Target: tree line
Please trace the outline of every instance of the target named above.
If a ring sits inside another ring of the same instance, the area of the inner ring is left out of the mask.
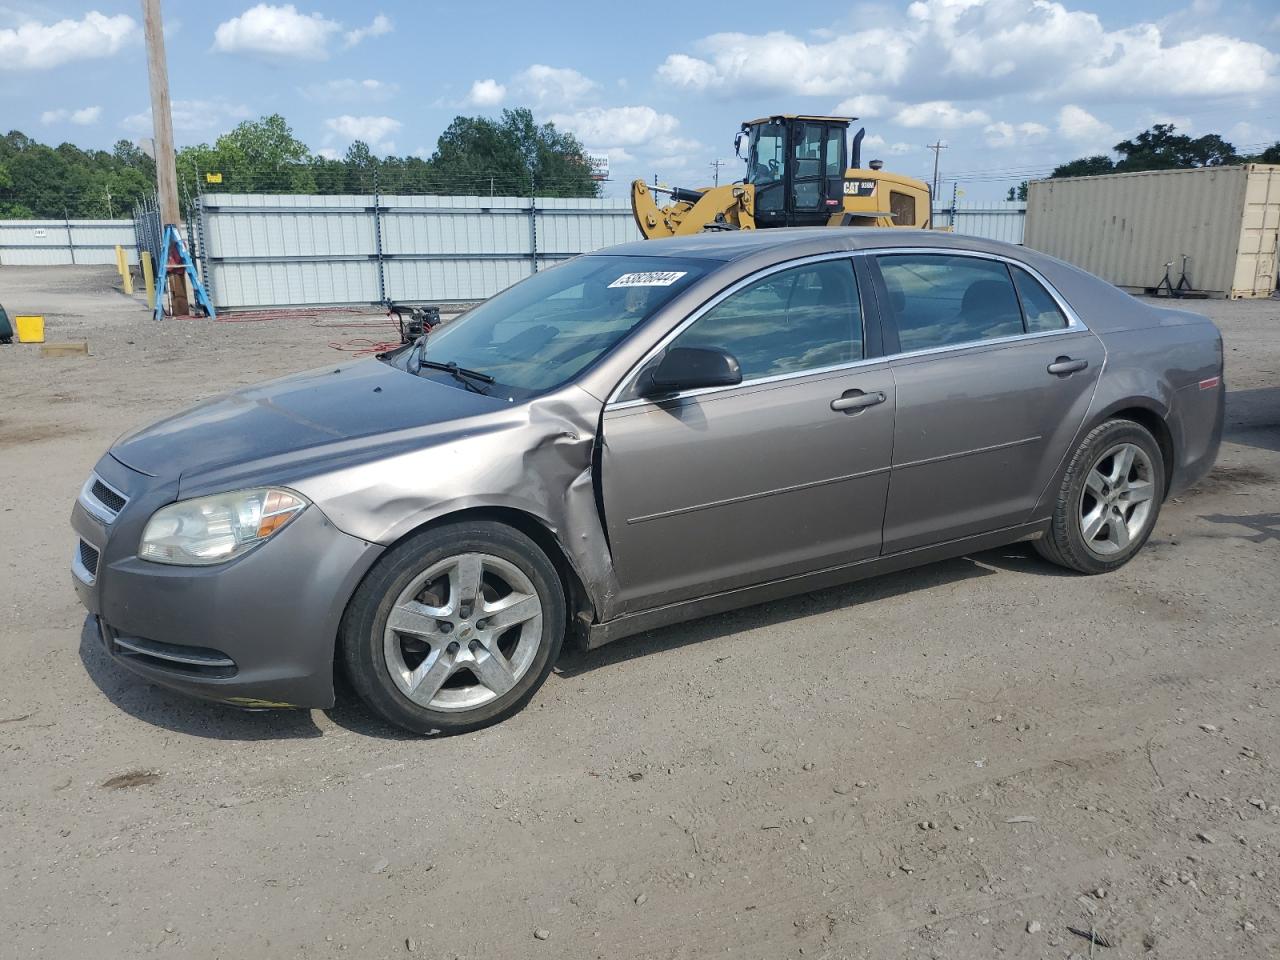
[[[378,156],[362,141],[353,142],[341,158],[311,152],[278,113],[242,123],[214,141],[181,148],[175,156],[181,201],[185,208],[202,192],[339,194],[395,193],[455,195],[530,195],[566,197],[598,197],[599,185],[592,178],[581,143],[570,133],[558,131],[552,123],[537,124],[530,109],[506,109],[498,119],[457,116],[440,137],[431,156]],[[119,140],[111,151],[83,150],[67,142],[52,148],[17,131],[0,138],[0,219],[115,218],[130,216],[134,206],[155,191],[155,163],[141,148],[127,140]]]
[[[1240,154],[1233,145],[1218,134],[1208,134],[1195,138],[1177,133],[1176,126],[1171,124],[1156,124],[1131,139],[1118,143],[1112,148],[1118,159],[1104,153],[1082,157],[1057,166],[1050,174],[1051,178],[1077,177],[1129,172],[1182,169],[1254,163],[1280,164],[1280,141],[1256,154]],[[1025,201],[1027,197],[1027,180],[1018,186],[1009,188],[1007,199]]]

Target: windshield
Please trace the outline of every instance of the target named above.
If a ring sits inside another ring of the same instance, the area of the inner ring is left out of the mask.
[[[785,124],[777,123],[766,123],[750,128],[750,144],[747,169],[746,182],[758,185],[776,182],[782,178],[785,158]]]
[[[492,385],[478,384],[484,391],[522,399],[559,386],[581,373],[657,310],[707,271],[702,261],[667,258],[597,255],[578,258],[539,273],[501,292],[431,335],[419,355],[423,360],[486,374],[495,381]],[[418,373],[465,387],[454,374],[423,365]],[[412,349],[395,354],[396,364],[413,368]]]

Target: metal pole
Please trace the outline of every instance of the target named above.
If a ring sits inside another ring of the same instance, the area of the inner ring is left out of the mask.
[[[529,215],[531,246],[531,273],[538,273],[538,264],[537,213],[535,193],[536,189],[534,175],[531,170],[530,185],[530,202]]]
[[[68,211],[64,204],[64,222],[67,236],[70,258],[72,266],[76,264],[75,249],[73,236]]]
[[[378,283],[378,296],[379,302],[383,302],[387,299],[385,279],[383,247],[381,225],[381,211],[380,194],[377,170],[375,166],[372,171],[372,179],[374,195],[373,211]]]
[[[171,109],[164,39],[159,0],[142,0],[144,27],[148,58],[149,78],[155,141],[155,156],[157,187],[162,225],[176,225],[179,221],[176,168],[173,139]],[[158,264],[158,268],[163,269],[166,265]]]

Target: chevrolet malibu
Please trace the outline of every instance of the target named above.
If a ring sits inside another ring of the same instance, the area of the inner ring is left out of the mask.
[[[499,721],[524,707],[548,675],[567,635],[593,647],[651,628],[1018,541],[1030,541],[1045,559],[1083,574],[1106,574],[1131,560],[1151,534],[1163,500],[1206,474],[1219,450],[1224,394],[1221,335],[1204,317],[1138,301],[1074,267],[1023,248],[935,232],[818,229],[725,233],[622,245],[537,273],[420,340],[374,358],[309,372],[223,395],[120,439],[97,464],[73,508],[75,585],[112,660],[158,684],[243,707],[331,707],[337,670],[382,718],[415,732],[461,732]]]

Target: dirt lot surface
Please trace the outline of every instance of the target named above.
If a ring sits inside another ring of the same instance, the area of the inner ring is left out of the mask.
[[[453,739],[407,739],[348,701],[331,712],[242,713],[173,696],[107,664],[70,586],[70,506],[91,466],[118,433],[225,388],[333,361],[328,341],[369,335],[339,313],[255,323],[153,322],[113,287],[110,268],[0,268],[0,304],[47,314],[50,340],[89,339],[89,358],[41,359],[34,347],[0,346],[0,651],[0,955],[7,957],[219,957],[904,958],[1257,958],[1280,956],[1280,302],[1188,303],[1219,321],[1228,342],[1228,433],[1218,468],[1198,489],[1167,504],[1149,547],[1123,571],[1099,579],[1064,574],[1018,546],[655,632],[588,654],[568,653],[528,710],[500,727]],[[1089,944],[1091,928],[1114,947]]]

